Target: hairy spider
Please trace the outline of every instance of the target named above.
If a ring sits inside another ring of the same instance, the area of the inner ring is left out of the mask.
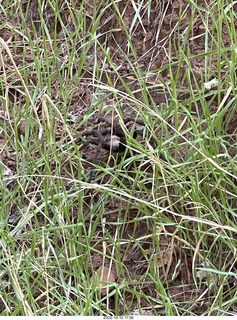
[[[96,129],[93,129],[89,131],[84,131],[81,136],[76,139],[76,143],[82,143],[80,150],[84,148],[89,145],[93,145],[93,144],[97,146],[97,150],[95,156],[91,159],[87,161],[94,163],[97,163],[97,158],[102,149],[113,152],[124,152],[126,148],[126,137],[124,132],[119,123],[113,124],[107,119],[103,117],[98,117],[96,123],[104,122],[109,126],[104,129],[100,130]],[[131,122],[144,126],[144,124],[142,121],[133,119],[132,118],[128,118],[124,120],[125,127]],[[135,129],[133,133],[133,138],[136,138],[138,134],[142,134],[142,129]],[[87,137],[86,141],[83,137]]]
[[[91,136],[97,139],[93,139],[84,140],[80,137],[76,139],[76,142],[82,142],[82,148],[90,144],[98,145],[98,152],[102,149],[115,152],[121,152],[125,151],[126,147],[126,137],[124,132],[120,125],[121,124],[113,124],[107,119],[103,117],[98,117],[96,122],[98,123],[102,122],[106,123],[109,127],[101,130],[102,131],[94,129],[89,131],[85,131],[80,135],[83,137],[87,137]],[[129,122],[137,123],[144,126],[143,122],[139,120],[135,120],[131,118],[128,118],[124,120],[125,127]],[[138,134],[142,134],[140,129],[136,129],[133,134],[133,138],[136,138]]]
[[[103,117],[98,117],[94,123],[98,123],[103,122],[108,126],[100,130],[98,129],[94,129],[87,131],[82,132],[78,138],[74,141],[81,144],[80,150],[84,149],[87,145],[93,145],[97,146],[96,152],[92,159],[87,159],[88,162],[96,164],[98,163],[98,156],[102,149],[112,152],[124,152],[126,149],[126,136],[120,124],[116,123],[112,123],[107,119]],[[130,123],[138,124],[143,128],[134,129],[132,136],[135,140],[138,135],[142,135],[145,125],[143,121],[130,118],[124,120],[124,125],[128,128]],[[93,171],[91,171],[89,177],[89,183],[91,180],[93,175]],[[156,142],[154,138],[151,139],[156,146]]]

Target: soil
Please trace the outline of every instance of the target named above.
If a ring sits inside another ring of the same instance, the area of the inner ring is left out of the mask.
[[[198,288],[194,285],[192,275],[192,256],[167,234],[172,234],[176,232],[175,228],[166,228],[165,232],[158,234],[160,246],[160,257],[154,257],[154,249],[152,245],[152,226],[142,220],[142,212],[131,205],[128,218],[127,209],[127,203],[125,203],[122,219],[130,219],[139,221],[128,225],[120,236],[123,240],[120,251],[125,271],[118,275],[115,264],[112,262],[112,279],[120,285],[129,274],[131,286],[138,284],[144,295],[140,299],[142,310],[138,310],[138,303],[128,293],[127,302],[130,306],[131,314],[154,315],[165,315],[165,310],[155,306],[151,307],[151,302],[144,298],[145,293],[156,299],[159,295],[154,284],[147,274],[147,282],[139,283],[140,276],[146,274],[148,267],[148,261],[156,258],[159,268],[159,278],[168,280],[169,286],[168,290],[171,301],[178,302],[193,301],[192,314],[201,314],[205,309],[204,297],[198,303],[195,299],[201,295],[205,288]],[[169,70],[165,69],[157,74],[155,70],[169,63],[171,59],[174,63],[177,59],[176,43],[179,37],[184,36],[192,14],[192,6],[181,0],[168,1],[151,1],[151,11],[149,21],[144,14],[144,20],[135,23],[131,39],[137,54],[137,63],[132,53],[127,54],[132,64],[138,63],[141,71],[155,71],[146,81],[150,84],[171,83]],[[126,51],[126,38],[124,27],[130,30],[135,13],[132,1],[119,1],[119,7],[122,14],[124,25],[116,18],[116,13],[108,9],[102,16],[100,26],[101,36],[100,40],[110,52],[116,71],[123,75],[123,79],[133,91],[140,88],[140,82],[134,77],[132,67],[124,58],[119,49],[120,48]],[[88,67],[84,66],[85,76],[83,82],[78,84],[72,95],[68,97],[69,112],[73,120],[69,128],[76,133],[81,133],[88,127],[94,127],[93,119],[89,119],[85,125],[81,125],[83,117],[92,106],[95,91],[91,84],[93,80],[93,66],[89,66],[90,56],[95,54],[93,45],[88,52]],[[192,33],[192,39],[186,39],[187,43],[185,49],[191,56],[195,56],[205,51],[204,26],[199,16],[196,15]],[[106,219],[111,237],[114,238],[116,229],[113,223],[117,221],[121,203],[115,199],[105,202]],[[16,155],[11,147],[5,148],[5,138],[0,136],[1,160],[14,174],[17,164]],[[192,68],[191,81],[194,86],[200,86],[201,74],[204,70],[204,56],[191,59]],[[39,17],[37,7],[37,0],[33,0],[28,8],[27,21],[29,30],[33,33],[31,21],[35,21],[35,26],[40,37],[43,28],[37,21]],[[149,98],[157,105],[169,104],[171,99],[169,94],[162,89],[150,89]],[[107,259],[103,260],[103,256],[98,253],[92,253],[92,266],[88,266],[90,270],[99,270],[104,262],[106,273],[111,267],[111,261]],[[6,27],[0,30],[0,35],[7,43],[14,42],[25,42],[19,34]],[[182,79],[186,69],[185,63],[181,66],[179,94],[178,100],[183,101],[189,97],[187,81]],[[70,15],[62,4],[62,17],[64,24],[68,26],[68,31],[73,33],[73,25],[69,19]],[[23,66],[22,55],[22,46],[19,46],[16,52],[12,52],[12,57],[18,67]],[[109,65],[104,68],[110,73],[111,79],[115,87],[123,90],[122,84],[117,81],[116,73]],[[24,105],[24,96],[10,88],[10,98],[16,103]],[[230,134],[236,133],[237,121],[237,113],[234,113],[228,128]],[[50,13],[52,8],[46,6],[44,13],[46,24],[50,27],[53,23]],[[57,79],[51,89],[51,94],[55,101],[60,98],[57,88]],[[95,152],[94,148],[89,147],[83,153],[84,158],[92,158]],[[227,31],[223,29],[222,40],[225,46],[231,46]],[[93,0],[87,0],[86,10],[89,16],[93,15]],[[98,49],[97,56],[99,66],[103,67],[104,53]],[[19,121],[18,128],[19,136],[25,132],[25,121]],[[55,129],[60,140],[65,129],[58,123]],[[212,114],[218,109],[216,97],[209,106]],[[32,53],[28,52],[24,63],[28,63],[30,69],[33,60]],[[217,57],[213,56],[211,68],[214,77],[217,64]],[[181,149],[176,161],[181,161],[185,156],[186,151]],[[126,99],[124,99],[124,112],[134,113],[126,104]],[[5,63],[9,70],[13,67],[10,57]],[[13,77],[7,81],[20,84],[19,79]],[[182,20],[178,23],[180,7],[184,14]],[[117,102],[112,99],[106,101],[106,105],[113,105]],[[132,245],[127,244],[131,237],[138,240]],[[198,5],[205,7],[208,1],[200,0]],[[102,244],[94,246],[96,250],[103,252]],[[41,101],[36,101],[38,112],[42,108]],[[92,192],[91,197],[95,203],[98,194]],[[36,83],[33,71],[29,82]],[[113,296],[110,300],[110,307],[113,311],[114,303]],[[0,12],[0,24],[6,19]],[[107,83],[105,74],[101,78],[102,83]],[[62,47],[62,57],[64,56],[63,45],[59,40],[58,45]],[[181,112],[179,122],[183,122],[184,116]],[[138,93],[135,97],[142,101],[142,96]],[[237,150],[233,147],[230,152],[235,155]],[[104,150],[101,155],[102,159],[108,152]],[[112,113],[106,113],[107,118],[112,118]],[[91,21],[89,17],[87,28],[90,28]],[[102,36],[110,31],[110,37]],[[170,38],[173,45],[170,54]],[[85,171],[90,170],[90,166],[85,166]],[[58,24],[58,35],[62,31]],[[101,234],[102,230],[97,229],[97,234]],[[76,212],[71,219],[76,220]],[[148,258],[144,260],[144,250]],[[121,314],[125,311],[121,305]],[[173,73],[178,70],[174,66]],[[174,281],[171,277],[176,273]],[[80,1],[76,1],[77,5],[80,6]],[[222,77],[226,76],[223,71]],[[103,279],[107,277],[104,273]],[[178,267],[177,262],[181,261]],[[12,25],[12,21],[7,22]],[[65,178],[67,174],[65,169]]]

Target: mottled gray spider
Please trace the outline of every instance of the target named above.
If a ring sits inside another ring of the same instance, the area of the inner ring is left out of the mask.
[[[95,164],[98,163],[98,156],[102,149],[112,152],[124,152],[126,148],[126,136],[121,126],[117,123],[113,124],[107,119],[103,117],[99,117],[95,122],[96,123],[104,122],[109,126],[101,130],[95,129],[90,130],[82,132],[80,136],[76,139],[76,143],[81,143],[80,151],[84,148],[89,145],[96,145],[97,147],[96,153],[92,159],[87,159],[87,161]],[[128,118],[123,121],[126,127],[132,122],[139,125],[144,126],[144,124],[142,121],[133,119],[132,118]],[[142,134],[144,128],[134,129],[133,134],[133,138],[136,138],[138,134]],[[92,178],[93,173],[91,170],[88,182],[90,182]],[[86,141],[85,139],[86,136]]]
[[[126,147],[126,137],[124,132],[120,125],[121,124],[112,124],[110,121],[103,117],[98,117],[96,123],[102,122],[106,123],[109,127],[101,130],[92,129],[92,130],[83,132],[81,135],[83,137],[87,137],[92,136],[93,138],[82,141],[84,140],[81,137],[76,139],[76,142],[82,142],[82,146],[81,149],[90,144],[98,145],[97,151],[97,155],[103,149],[114,152],[121,152],[125,151]],[[124,120],[125,127],[129,122],[139,123],[137,124],[144,126],[144,124],[142,121],[133,119],[132,118],[128,118]],[[135,129],[133,133],[133,138],[136,138],[138,134],[141,134],[141,129]]]

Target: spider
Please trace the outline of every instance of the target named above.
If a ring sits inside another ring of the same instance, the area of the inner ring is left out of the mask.
[[[82,143],[80,150],[91,144],[97,145],[97,150],[95,156],[91,159],[87,161],[89,162],[96,163],[98,156],[102,149],[113,152],[124,152],[126,149],[126,137],[124,132],[119,123],[113,124],[107,119],[103,117],[98,117],[95,123],[103,122],[109,126],[103,130],[94,129],[87,131],[82,132],[81,136],[76,139],[76,143]],[[143,121],[137,120],[130,118],[124,120],[125,127],[131,122],[136,123],[142,126],[145,125]],[[133,133],[133,138],[137,139],[136,138],[138,134],[142,135],[143,129],[135,129]],[[81,137],[86,137],[87,139],[85,140]],[[88,139],[89,135],[92,138]]]
[[[82,132],[80,136],[74,141],[81,144],[80,151],[87,146],[93,144],[97,146],[96,152],[93,158],[86,160],[93,165],[98,163],[98,156],[102,149],[112,152],[116,153],[125,151],[127,146],[126,140],[126,136],[120,124],[116,123],[113,123],[107,119],[103,117],[98,117],[94,123],[101,123],[101,122],[105,123],[108,127],[101,130],[95,129],[90,130]],[[128,128],[130,123],[139,124],[141,127],[137,129],[135,128],[132,134],[132,138],[136,139],[138,135],[143,135],[145,125],[143,121],[130,118],[124,120],[124,125]],[[157,147],[157,142],[154,137],[150,137],[150,142],[152,143],[153,147]],[[93,175],[93,171],[90,172],[88,183],[92,180]],[[159,158],[166,162],[165,157],[160,153]]]

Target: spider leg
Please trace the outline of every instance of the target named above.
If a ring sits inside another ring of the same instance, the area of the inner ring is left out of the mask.
[[[97,138],[98,138],[98,142],[97,140],[89,140],[85,141],[81,140],[84,138],[77,138],[76,141],[77,143],[82,141],[83,146],[81,147],[83,148],[87,146],[89,143],[94,144],[99,146],[101,143],[101,147],[106,150],[110,151],[111,148],[110,141],[105,139],[105,135],[107,135],[107,133],[111,133],[111,129],[109,128],[106,129],[100,132],[101,131],[97,130],[86,131],[81,134],[81,136],[89,137],[88,136],[92,135]]]
[[[101,151],[101,147],[102,147],[101,143],[99,143],[97,148],[96,153],[92,159],[89,159],[86,161],[91,162],[92,166],[94,165],[92,164],[96,164],[98,163],[97,159]],[[88,183],[90,183],[93,177],[93,170],[91,170],[89,176]]]
[[[89,143],[87,143],[88,141],[83,140],[83,136],[87,136],[86,137],[90,135],[94,135],[94,131],[96,130],[92,130],[90,131],[86,131],[80,134],[75,140],[76,143],[83,143],[83,146],[85,143],[85,146],[89,144],[90,142],[89,140]]]
[[[100,122],[104,122],[110,127],[108,128],[107,128],[102,131],[101,130],[102,135],[106,135],[104,134],[110,133],[115,136],[118,136],[120,138],[125,138],[125,135],[120,125],[121,124],[113,124],[112,126],[112,122],[107,119],[103,117],[98,117],[97,121]]]
[[[133,138],[136,139],[138,135],[143,136],[143,133],[144,129],[139,129],[141,128],[134,130],[133,134]],[[157,142],[153,136],[152,135],[149,139],[149,141],[153,147],[154,149],[154,147],[156,148],[158,144],[157,143]]]
[[[81,149],[85,147],[90,144],[94,144],[98,146],[97,147],[95,155],[91,159],[87,159],[87,162],[91,163],[92,167],[94,165],[92,164],[97,164],[98,160],[98,157],[101,151],[102,145],[101,139],[102,141],[104,140],[102,135],[101,134],[98,130],[90,130],[92,131],[87,131],[82,133],[82,136],[88,136],[93,135],[99,139],[97,140],[88,140],[84,142],[82,147]],[[88,179],[88,183],[90,183],[93,177],[93,170],[90,170],[89,178]]]
[[[95,135],[99,140],[101,144],[101,147],[105,149],[106,150],[110,151],[111,148],[110,141],[109,142],[107,141],[106,140],[103,134],[98,130],[94,130],[94,133]],[[108,132],[107,130],[106,133]]]
[[[145,127],[145,123],[141,120],[137,120],[130,118],[128,118],[124,120],[125,125],[126,124],[130,122],[134,122],[134,124],[138,124]],[[143,136],[143,134],[144,128],[137,128],[139,129],[135,129],[132,136],[133,136],[134,139],[136,139],[138,135]],[[153,138],[155,137],[151,137],[150,139],[151,143],[155,146],[157,146],[157,143],[155,139]]]
[[[138,129],[134,130],[133,135],[133,137],[135,140],[138,135],[142,136],[143,134],[143,129]]]
[[[107,125],[111,127],[112,124],[111,121],[110,121],[107,119],[103,117],[99,116],[97,120],[96,121],[97,123],[102,122],[106,123]]]
[[[100,116],[97,120],[97,123],[101,122],[105,122],[107,125],[111,127],[112,128],[108,128],[102,131],[101,130],[102,135],[103,135],[109,132],[113,132],[113,135],[115,135],[121,138],[125,138],[125,136],[124,132],[119,124],[113,124],[113,127],[111,121],[105,118]],[[131,118],[127,118],[123,120],[125,125],[130,122],[134,122],[136,124],[137,122],[137,124],[145,126],[144,122],[140,120],[138,120]],[[136,138],[136,137],[139,133],[136,129],[134,132],[134,136],[132,137]]]
[[[81,133],[81,136],[75,139],[76,143],[80,143],[81,142],[86,146],[91,143],[94,144],[99,145],[99,143],[106,143],[106,142],[103,136],[105,134],[108,132],[107,128],[105,132],[105,130],[101,132],[98,130],[84,131],[86,132]],[[89,140],[83,141],[83,136],[87,137],[91,135],[93,135],[99,139],[99,141],[95,140]]]
[[[126,118],[125,120],[124,118],[124,123],[127,124],[128,122],[132,122],[137,123],[141,125],[144,125],[144,122],[140,120],[137,120],[133,118]],[[100,122],[104,122],[110,126],[112,126],[112,122],[107,119],[103,117],[99,116],[96,122],[98,123]]]
[[[100,131],[103,136],[108,134],[109,132],[111,135],[111,128],[107,128],[105,129],[101,131]]]
[[[141,120],[131,118],[127,118],[125,119],[124,120],[125,125],[126,124],[130,122],[134,122],[136,124],[137,122],[137,124],[145,126],[145,123]]]
[[[81,133],[81,136],[87,136],[85,137],[92,135],[96,135],[96,132],[99,130],[92,130],[88,131],[85,131]]]
[[[80,152],[82,150],[89,145],[92,145],[93,144],[98,146],[100,143],[100,141],[92,139],[87,140],[83,140],[83,139],[79,137],[80,138],[78,138],[74,141],[78,144],[80,144],[79,148]]]

